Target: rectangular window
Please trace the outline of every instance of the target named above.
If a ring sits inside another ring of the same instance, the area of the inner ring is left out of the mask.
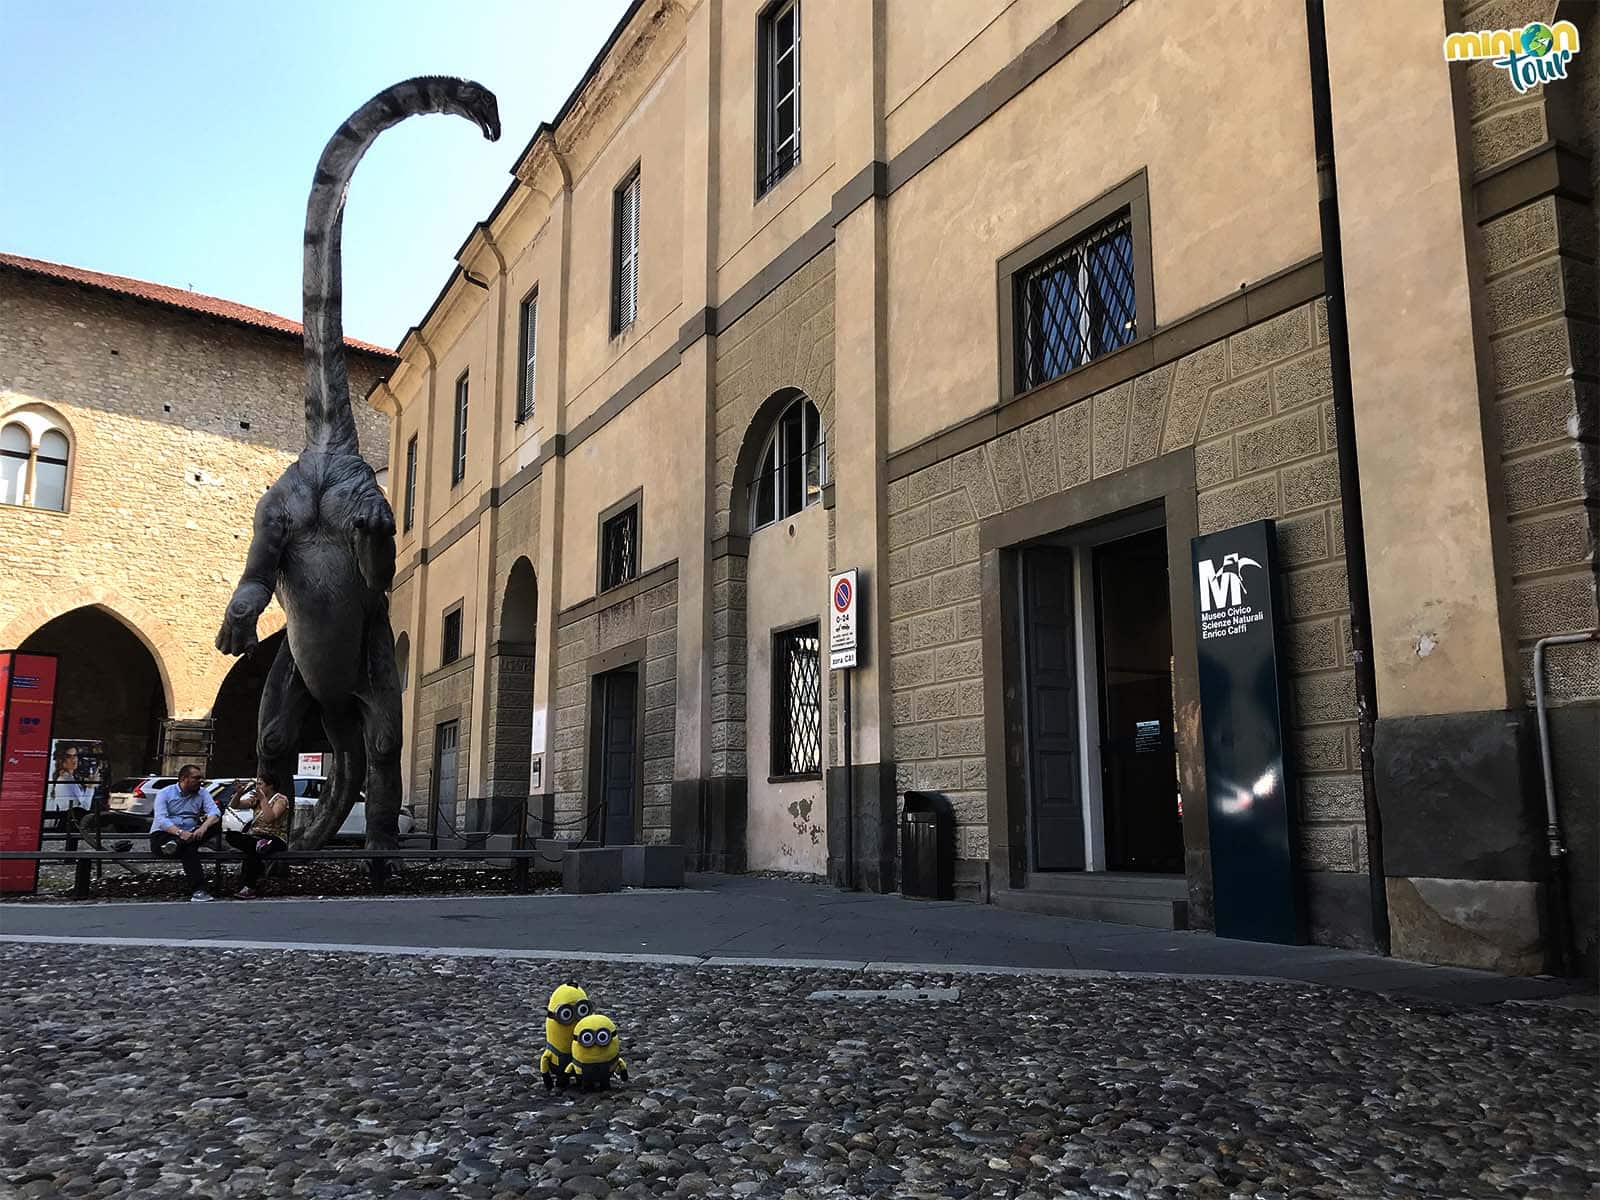
[[[465,473],[468,420],[468,375],[464,372],[456,383],[453,428],[451,482],[453,487],[461,483]]]
[[[637,310],[640,232],[640,172],[636,166],[614,193],[614,271],[612,317],[612,335],[618,335],[633,323]]]
[[[1015,393],[1034,388],[1132,342],[1138,334],[1133,227],[1130,211],[1125,208],[1099,224],[1032,261],[1014,276]]]
[[[604,520],[601,527],[601,557],[600,590],[605,591],[636,578],[638,574],[639,542],[639,510],[636,502]]]
[[[418,451],[418,440],[415,434],[409,438],[406,453],[403,508],[403,531],[408,532],[413,528],[415,513],[415,499]]]
[[[462,612],[460,602],[444,613],[442,624],[441,649],[441,666],[448,665],[461,658],[462,634]]]
[[[759,73],[757,127],[757,197],[763,195],[789,172],[800,160],[800,17],[798,0],[780,0],[761,15],[759,30]]]
[[[773,717],[771,773],[774,777],[819,774],[821,769],[820,674],[820,645],[819,624],[813,623],[776,634],[773,641],[772,675],[773,683]]]
[[[535,373],[538,295],[536,289],[522,302],[519,325],[519,360],[521,371],[518,384],[518,394],[515,421],[519,426],[533,417],[535,402]]]

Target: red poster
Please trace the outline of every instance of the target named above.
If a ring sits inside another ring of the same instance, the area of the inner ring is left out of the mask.
[[[49,775],[53,709],[57,662],[54,656],[3,651],[0,655],[0,850],[31,851],[40,849],[45,790]],[[36,889],[38,868],[37,862],[0,862],[0,893],[31,892]]]

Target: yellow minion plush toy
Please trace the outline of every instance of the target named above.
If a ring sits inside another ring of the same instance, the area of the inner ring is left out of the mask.
[[[539,1070],[548,1091],[552,1091],[558,1082],[563,1089],[567,1086],[574,1047],[574,1026],[590,1016],[592,1005],[585,991],[570,980],[553,990],[547,1006],[545,1026],[545,1046],[539,1060]]]
[[[610,1077],[614,1072],[625,1082],[628,1078],[627,1064],[620,1056],[620,1037],[612,1020],[601,1014],[592,1014],[578,1021],[572,1031],[571,1058],[566,1070],[577,1082],[581,1091],[603,1090],[609,1087]]]

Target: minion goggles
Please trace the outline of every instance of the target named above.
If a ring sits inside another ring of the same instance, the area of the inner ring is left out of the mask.
[[[593,1011],[590,1003],[586,999],[574,1003],[563,1004],[553,1010],[547,1010],[547,1017],[563,1025],[570,1025],[587,1016]]]

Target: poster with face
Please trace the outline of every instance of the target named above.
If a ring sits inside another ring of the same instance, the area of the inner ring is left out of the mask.
[[[51,744],[51,766],[45,801],[45,812],[66,813],[74,809],[89,810],[96,794],[105,779],[105,763],[102,741],[88,739],[54,739]]]

